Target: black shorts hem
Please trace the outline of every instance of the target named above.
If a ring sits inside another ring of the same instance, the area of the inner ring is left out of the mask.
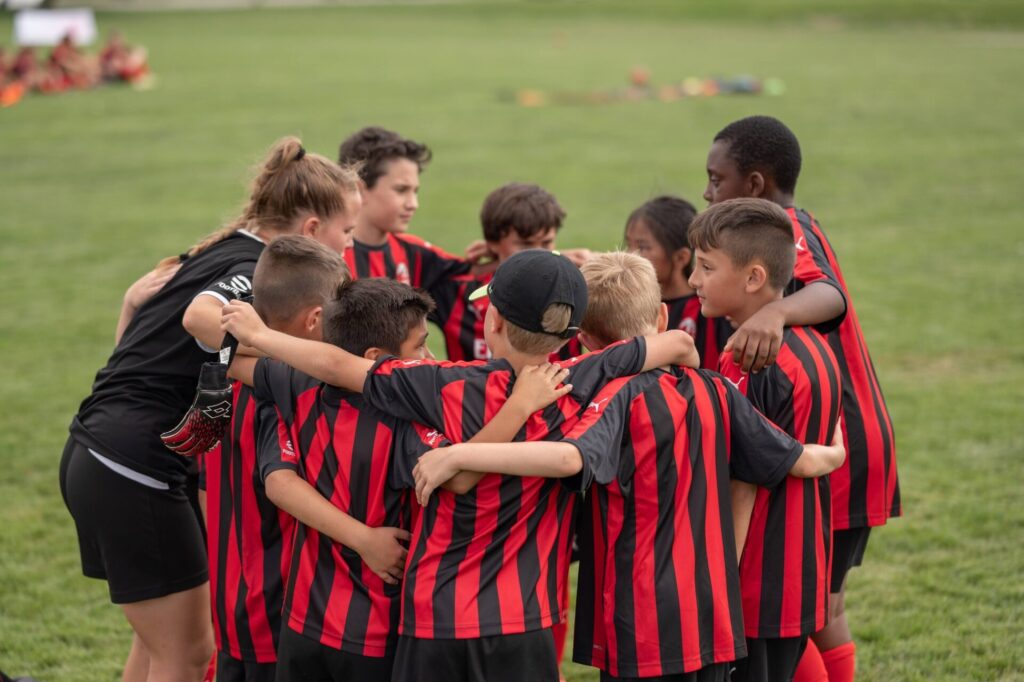
[[[205,570],[198,574],[155,586],[144,588],[138,588],[130,590],[118,590],[110,589],[110,597],[112,602],[116,604],[123,604],[134,603],[158,598],[185,591],[199,586],[209,581],[209,573]]]

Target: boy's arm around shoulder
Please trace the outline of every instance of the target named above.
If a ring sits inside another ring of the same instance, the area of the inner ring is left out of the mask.
[[[814,478],[829,474],[843,465],[846,455],[842,432],[842,422],[841,417],[836,425],[831,445],[811,444],[805,444],[803,451],[790,470],[790,474],[799,478]]]

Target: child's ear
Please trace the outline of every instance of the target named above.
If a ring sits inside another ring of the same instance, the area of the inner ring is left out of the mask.
[[[659,334],[666,331],[668,327],[668,319],[669,313],[667,304],[663,302],[660,304],[657,321],[657,330]]]
[[[581,330],[578,335],[580,341],[588,350],[593,351],[601,350],[604,346],[593,337]]]
[[[768,275],[765,266],[760,263],[756,262],[748,267],[748,272],[744,288],[747,293],[756,293],[765,287],[768,282]]]
[[[764,198],[767,184],[763,175],[758,171],[754,171],[748,176],[747,180],[749,196],[753,198]]]
[[[357,187],[361,197],[365,197],[365,196],[369,191],[369,189],[365,182],[362,178],[359,178],[357,182]]]
[[[320,221],[317,216],[311,215],[304,220],[300,228],[300,235],[315,239],[320,227]]]
[[[672,260],[674,268],[680,272],[685,273],[685,268],[692,262],[693,256],[692,250],[688,247],[683,247],[676,250],[672,255]]]
[[[322,321],[322,306],[316,306],[308,310],[305,317],[303,326],[305,331],[309,334],[312,334],[316,332],[320,329]]]
[[[388,354],[383,349],[376,347],[370,347],[364,352],[363,357],[370,360],[375,362],[381,357]]]

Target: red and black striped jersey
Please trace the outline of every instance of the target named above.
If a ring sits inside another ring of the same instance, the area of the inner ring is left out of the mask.
[[[393,479],[391,458],[402,452],[402,461],[413,460],[428,450],[444,443],[439,433],[381,413],[365,404],[361,395],[321,384],[306,390],[312,380],[284,364],[261,360],[254,379],[260,393],[270,393],[284,416],[293,415],[292,444],[298,457],[298,471],[321,495],[345,513],[370,526],[410,527],[410,499],[406,490]],[[289,628],[327,646],[357,655],[379,657],[392,653],[397,640],[401,588],[385,584],[362,560],[357,552],[300,523],[297,529],[283,614]],[[276,467],[271,461],[264,466],[268,473]],[[276,466],[291,466],[287,460]]]
[[[235,382],[232,419],[218,447],[205,455],[202,468],[207,494],[207,532],[212,614],[217,648],[237,659],[267,663],[276,661],[286,570],[290,556],[295,520],[276,507],[266,496],[258,466],[257,442],[266,450],[276,450],[278,425],[274,413],[258,405],[251,389]]]
[[[388,233],[386,243],[376,246],[354,241],[353,246],[345,251],[344,256],[353,278],[385,277],[431,292],[436,285],[451,277],[468,273],[471,267],[470,263],[464,259],[449,253],[416,236],[405,233],[400,234]]]
[[[800,209],[789,208],[797,249],[796,281],[805,284],[826,277],[832,279],[847,298],[846,318],[827,337],[840,367],[842,386],[843,429],[847,458],[843,466],[830,475],[834,530],[883,525],[889,517],[902,515],[897,472],[893,426],[875,370],[857,316],[834,251],[822,230],[811,214]]]
[[[696,348],[700,356],[702,368],[717,370],[721,352],[733,332],[733,328],[725,318],[708,319],[702,315],[700,301],[694,293],[683,297],[662,301],[668,306],[668,329],[680,329],[694,338]]]
[[[444,335],[447,358],[450,362],[471,361],[485,361],[492,358],[484,337],[484,321],[489,302],[487,296],[470,302],[469,296],[479,288],[488,284],[493,277],[492,273],[481,276],[467,275],[451,278],[431,291],[437,306],[430,319],[440,327]],[[574,337],[549,357],[552,362],[559,362],[581,355],[585,352],[578,337]]]
[[[744,657],[746,650],[730,497],[730,477],[771,486],[781,482],[802,451],[801,445],[759,415],[749,402],[716,372],[675,368],[613,381],[596,397],[565,439],[578,447],[584,462],[578,482],[581,490],[589,487],[587,507],[579,522],[580,565],[577,589],[574,659],[618,677],[672,676]]]
[[[576,495],[554,479],[486,475],[473,490],[463,495],[437,490],[415,523],[403,585],[401,634],[425,639],[458,639],[522,633],[546,628],[564,619],[559,597],[567,579]],[[506,360],[493,360],[488,363],[445,363],[388,359],[378,363],[364,385],[364,394],[370,404],[403,418],[427,424],[455,442],[468,441],[494,416],[511,393],[515,372]],[[636,373],[643,365],[647,347],[642,338],[568,361],[573,392],[529,418],[516,440],[559,438],[605,383],[613,377]],[[396,468],[411,478],[412,460]]]
[[[740,564],[740,573],[746,635],[753,638],[797,637],[814,633],[827,625],[831,555],[831,506],[828,476],[810,479],[789,476],[775,488],[758,488]],[[730,355],[722,358],[721,372],[762,414],[801,443],[830,444],[841,407],[840,369],[825,337],[807,326],[786,329],[776,363],[755,374],[744,374]]]

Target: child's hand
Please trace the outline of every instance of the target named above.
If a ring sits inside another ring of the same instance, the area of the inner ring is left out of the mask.
[[[571,392],[572,384],[561,384],[570,371],[552,363],[545,363],[540,365],[532,365],[524,367],[517,376],[513,389],[508,401],[522,411],[519,413],[527,417],[544,408]]]
[[[584,248],[571,249],[559,250],[559,253],[567,258],[575,265],[579,267],[592,257],[593,254],[591,250]]]
[[[732,352],[735,362],[740,364],[742,371],[755,373],[774,363],[780,349],[785,325],[785,317],[780,313],[776,312],[769,306],[764,306],[737,328],[724,347],[724,352]]]
[[[844,441],[842,416],[840,416],[837,421],[832,442],[832,446],[838,448],[843,451],[843,457],[845,461],[845,443]]]
[[[490,250],[485,240],[475,240],[466,247],[464,258],[471,263],[475,265],[482,264],[483,262],[493,260],[495,256]]]
[[[180,269],[181,263],[154,269],[144,275],[130,286],[124,296],[124,303],[131,311],[136,311],[155,294],[160,291],[163,287]]]
[[[451,455],[456,451],[451,447],[442,447],[430,451],[420,457],[413,471],[416,487],[417,500],[424,508],[428,504],[431,493],[461,471],[455,464]]]
[[[266,326],[250,304],[237,300],[233,300],[223,306],[221,313],[221,329],[232,334],[242,345],[256,347],[255,338],[259,333],[267,330]]]
[[[400,528],[388,527],[366,527],[365,538],[360,543],[360,547],[353,547],[373,572],[387,584],[397,584],[402,577],[407,553],[406,547],[400,543],[409,541],[411,536],[409,532]]]

